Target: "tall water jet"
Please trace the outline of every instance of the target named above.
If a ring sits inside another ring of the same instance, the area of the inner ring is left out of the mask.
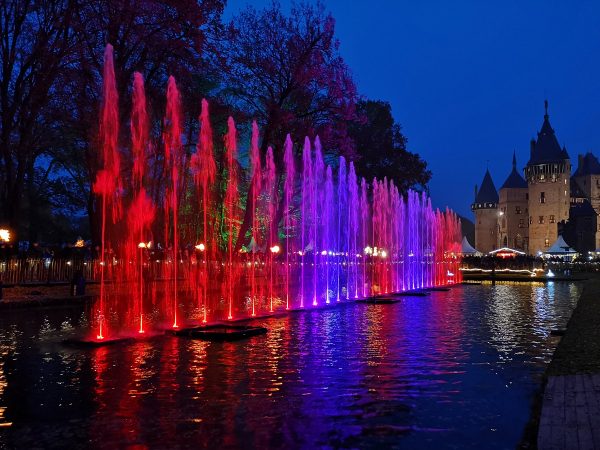
[[[167,177],[170,177],[167,187],[167,194],[165,200],[165,243],[172,242],[172,282],[173,328],[178,328],[178,276],[179,254],[178,211],[179,172],[183,157],[181,137],[182,132],[181,123],[180,95],[174,77],[170,76],[168,80],[167,93],[167,101],[163,137]],[[172,231],[172,239],[170,240],[169,227]]]
[[[319,194],[322,190],[324,174],[324,164],[321,145],[318,135],[315,140],[315,152],[312,188],[310,191],[312,210],[312,219],[311,223],[312,229],[313,255],[313,300],[312,305],[317,307],[318,301],[318,259],[319,255],[318,238],[320,232],[322,216],[322,203],[318,200]]]
[[[252,234],[250,247],[251,255],[251,298],[252,316],[256,315],[255,311],[256,293],[256,256],[259,238],[259,224],[260,218],[257,211],[257,199],[260,193],[262,180],[261,163],[259,147],[259,133],[256,121],[253,121],[252,126],[251,146],[250,153],[251,181],[250,191],[248,200],[250,203],[252,222]]]
[[[310,239],[310,222],[309,215],[312,210],[311,197],[312,199],[312,182],[313,184],[311,149],[310,140],[306,136],[302,153],[303,161],[302,183],[301,206],[301,269],[300,292],[300,308],[304,308],[305,286],[305,257],[307,250],[307,238]]]
[[[357,179],[353,161],[349,163],[348,185],[348,256],[348,271],[347,294],[347,298],[358,298],[358,284],[357,280],[358,276],[357,269],[357,238],[359,234],[359,225],[358,221],[359,201]]]
[[[337,226],[337,239],[336,243],[337,251],[337,299],[338,303],[341,299],[342,291],[342,278],[341,278],[344,259],[344,248],[346,241],[346,233],[343,233],[347,223],[346,216],[347,200],[347,189],[346,166],[346,162],[344,156],[339,156],[338,181],[338,191]]]
[[[290,245],[290,236],[292,232],[292,218],[291,211],[293,199],[294,187],[295,167],[292,141],[290,135],[288,134],[285,141],[284,148],[284,161],[285,171],[284,194],[284,230],[286,242],[286,268],[285,272],[286,276],[286,309],[289,309],[290,305],[290,261],[289,259],[292,249]]]
[[[325,258],[325,263],[326,281],[325,286],[326,304],[330,304],[330,266],[329,261],[332,253],[331,248],[332,221],[325,218],[323,225],[323,242],[322,246],[323,250],[322,254]],[[330,212],[334,210],[333,205],[334,199],[333,173],[330,166],[327,166],[326,172],[325,191],[324,211]]]
[[[119,120],[118,109],[118,96],[115,79],[113,59],[113,47],[107,43],[104,54],[103,87],[100,127],[100,169],[97,173],[93,186],[93,192],[101,196],[101,234],[100,239],[101,243],[100,256],[100,285],[99,306],[97,339],[104,339],[107,329],[106,318],[107,314],[105,276],[106,264],[105,258],[106,248],[106,220],[107,208],[111,208],[112,214],[112,222],[115,223],[120,213],[120,195],[121,191],[120,178],[120,157],[118,149]]]
[[[362,263],[362,296],[365,297],[368,295],[367,286],[367,263],[369,243],[368,238],[369,234],[370,212],[370,208],[368,200],[367,185],[366,179],[363,177],[361,180],[361,195],[360,200],[361,222],[361,240],[360,251]]]
[[[269,291],[270,307],[270,312],[273,312],[273,299],[274,301],[273,285],[274,281],[273,276],[273,271],[275,258],[279,252],[280,248],[276,241],[275,219],[277,198],[276,193],[276,168],[274,158],[273,149],[269,145],[266,155],[265,180],[265,201],[267,205],[265,231],[267,234],[268,262],[270,277]]]
[[[146,152],[148,144],[148,118],[143,76],[138,72],[134,72],[134,78],[132,96],[132,108],[130,124],[133,164],[133,176],[131,189],[134,194],[134,198],[127,214],[129,235],[126,253],[129,259],[133,260],[133,269],[131,273],[131,280],[137,287],[134,291],[135,301],[137,305],[138,333],[144,333],[144,282],[143,278],[144,250],[151,246],[149,237],[151,225],[154,219],[155,209],[144,188],[144,178],[146,170],[147,160]]]
[[[228,240],[227,245],[228,265],[226,275],[226,295],[228,307],[228,319],[233,319],[233,306],[234,264],[234,236],[238,214],[238,195],[237,150],[237,134],[233,118],[229,116],[228,123],[228,130],[225,139],[226,152],[225,156],[228,178],[224,206],[224,219],[227,230]]]
[[[201,208],[203,217],[202,228],[203,240],[194,247],[202,254],[202,263],[199,268],[199,275],[202,293],[199,305],[202,309],[202,322],[207,323],[208,305],[208,273],[209,269],[208,258],[216,258],[216,240],[213,235],[215,230],[212,224],[213,217],[209,213],[212,207],[211,200],[212,187],[215,182],[217,169],[214,157],[213,142],[213,135],[209,117],[209,106],[206,100],[202,99],[201,105],[200,130],[196,151],[192,158],[191,164],[194,169],[194,179],[197,187],[200,191],[202,201]]]

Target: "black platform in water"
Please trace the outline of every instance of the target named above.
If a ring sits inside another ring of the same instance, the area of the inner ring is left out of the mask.
[[[123,337],[125,338],[107,339],[97,340],[75,339],[67,339],[61,342],[64,344],[72,347],[83,348],[95,348],[125,343],[135,342],[135,339],[130,337]]]
[[[444,292],[452,290],[448,287],[443,287],[439,286],[437,287],[432,287],[424,289],[426,291],[440,291]]]
[[[177,330],[169,330],[169,334],[211,341],[231,341],[243,339],[267,333],[267,328],[256,326],[249,326],[222,324],[214,324],[216,325],[202,326]]]
[[[370,297],[372,298],[368,298],[357,300],[357,302],[371,304],[390,304],[399,302],[400,300],[399,298],[387,297]]]
[[[431,293],[424,291],[420,290],[418,291],[407,291],[390,294],[390,296],[396,297],[413,296],[422,297],[431,295],[429,294]]]

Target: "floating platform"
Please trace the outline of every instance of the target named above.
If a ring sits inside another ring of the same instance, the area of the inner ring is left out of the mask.
[[[360,303],[373,304],[390,304],[400,302],[401,300],[397,298],[391,297],[373,297],[369,298],[355,300]]]
[[[131,337],[122,337],[124,338],[106,339],[99,340],[79,339],[74,338],[63,340],[62,343],[67,346],[79,348],[97,348],[107,346],[115,345],[125,343],[131,343],[136,341],[136,339]]]
[[[175,330],[167,330],[166,334],[210,341],[232,341],[244,339],[264,334],[268,331],[266,327],[220,324],[186,328]]]
[[[424,291],[435,292],[446,292],[451,290],[451,288],[449,287],[438,286],[436,287],[425,288]]]
[[[431,294],[429,292],[422,290],[415,291],[417,290],[413,291],[408,291],[400,292],[392,294],[389,294],[389,296],[394,297],[407,297],[405,296],[412,297],[423,297],[428,296]]]

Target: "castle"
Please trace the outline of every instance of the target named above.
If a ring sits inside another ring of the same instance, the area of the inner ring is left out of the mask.
[[[536,255],[547,250],[561,234],[567,243],[581,253],[593,251],[600,248],[600,234],[597,217],[600,212],[600,164],[594,154],[579,155],[577,169],[571,176],[571,162],[566,148],[560,146],[549,120],[548,104],[546,100],[544,120],[536,139],[530,141],[530,157],[521,176],[517,168],[516,156],[513,152],[512,169],[498,192],[488,169],[479,188],[475,185],[475,199],[471,207],[475,217],[475,248],[484,254],[501,247],[508,247]]]

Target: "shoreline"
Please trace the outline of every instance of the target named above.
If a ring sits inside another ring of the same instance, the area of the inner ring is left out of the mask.
[[[559,342],[544,374],[540,388],[532,403],[530,419],[524,431],[522,441],[518,448],[560,449],[585,448],[600,448],[600,276],[588,273],[588,279],[585,283],[577,304],[566,326],[566,330]]]

